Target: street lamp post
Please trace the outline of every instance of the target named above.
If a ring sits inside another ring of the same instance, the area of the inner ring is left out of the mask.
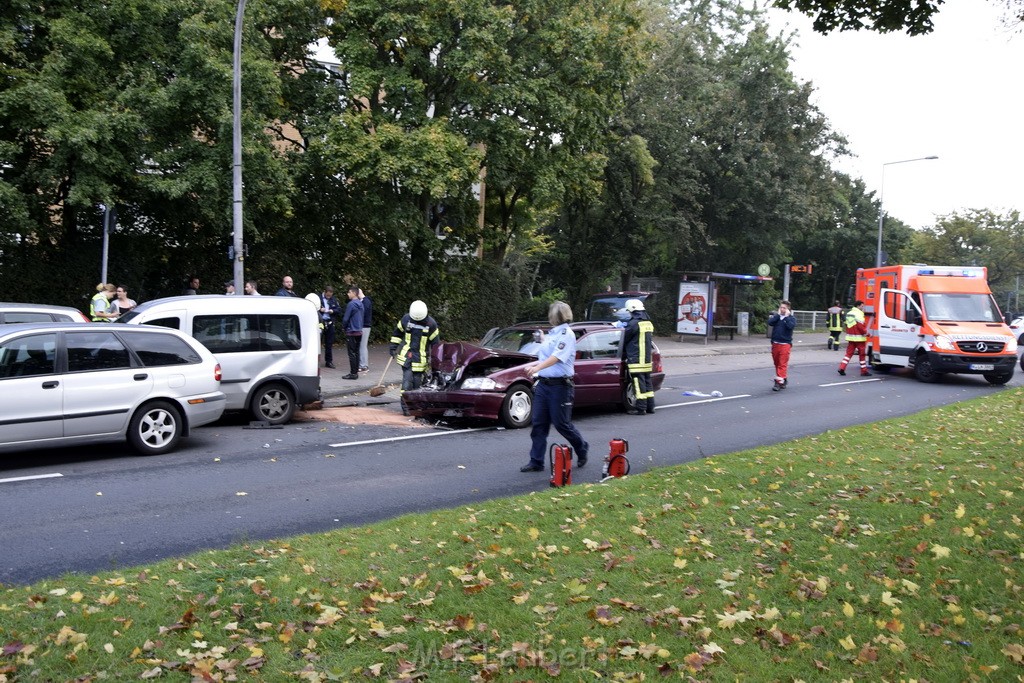
[[[233,278],[236,292],[244,292],[244,263],[242,184],[241,100],[241,56],[242,24],[244,15],[246,0],[238,0],[234,32],[233,57],[233,192],[232,214],[233,234],[232,242],[233,268]]]
[[[882,242],[884,215],[884,208],[883,203],[884,189],[885,167],[889,165],[907,163],[925,160],[934,160],[939,158],[935,155],[898,161],[882,163],[882,177],[879,192],[879,214],[876,257],[876,268],[882,266]]]

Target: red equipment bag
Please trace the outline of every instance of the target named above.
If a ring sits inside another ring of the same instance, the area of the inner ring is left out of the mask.
[[[565,444],[553,444],[549,450],[549,459],[551,471],[550,487],[561,487],[571,484],[572,454],[572,448]]]
[[[630,470],[630,465],[628,460],[625,455],[628,450],[628,441],[621,439],[612,439],[609,444],[610,448],[609,455],[605,458],[602,473],[602,479],[626,476]]]

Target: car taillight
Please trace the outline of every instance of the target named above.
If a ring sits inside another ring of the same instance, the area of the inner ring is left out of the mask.
[[[214,377],[216,381],[220,382],[222,379],[222,372],[221,367],[219,363],[216,363],[214,371]]]
[[[663,371],[662,363],[662,359],[660,355],[654,355],[653,362],[653,371],[659,373]]]

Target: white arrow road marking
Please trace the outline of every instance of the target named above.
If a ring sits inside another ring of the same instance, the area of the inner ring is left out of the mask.
[[[19,477],[0,479],[0,484],[32,480],[63,477],[62,473],[50,473],[52,474],[35,475]]]

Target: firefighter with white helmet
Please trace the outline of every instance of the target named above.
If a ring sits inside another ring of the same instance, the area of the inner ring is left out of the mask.
[[[624,306],[631,316],[623,333],[623,344],[630,381],[636,399],[635,408],[630,410],[631,414],[641,415],[654,413],[654,392],[651,377],[653,366],[653,325],[642,301],[638,299],[629,299]]]
[[[390,340],[390,354],[403,368],[402,392],[417,389],[421,386],[426,372],[430,366],[430,351],[439,338],[439,331],[435,320],[429,316],[427,305],[421,300],[416,300],[410,305],[409,310],[396,325]],[[403,413],[405,408],[403,403]]]

